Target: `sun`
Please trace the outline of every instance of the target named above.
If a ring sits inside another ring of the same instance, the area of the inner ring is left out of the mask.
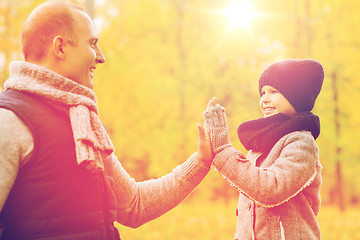
[[[249,29],[250,24],[252,20],[256,17],[256,13],[252,8],[250,0],[232,0],[231,3],[228,8],[223,11],[223,15],[228,19],[230,29],[239,28]]]

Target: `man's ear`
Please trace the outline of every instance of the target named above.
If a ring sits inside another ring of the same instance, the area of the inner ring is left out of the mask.
[[[52,51],[55,55],[56,56],[63,59],[65,56],[65,40],[63,36],[55,36],[52,43]]]

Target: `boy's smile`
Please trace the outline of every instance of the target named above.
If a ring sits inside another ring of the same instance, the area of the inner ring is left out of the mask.
[[[267,107],[263,107],[263,113],[265,116],[269,115],[273,115],[272,112],[277,110],[276,109],[275,107],[265,106]]]

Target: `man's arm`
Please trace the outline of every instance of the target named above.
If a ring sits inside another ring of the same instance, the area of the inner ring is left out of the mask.
[[[19,165],[23,164],[23,160],[32,152],[33,146],[33,140],[32,135],[28,128],[24,124],[13,112],[6,109],[0,108],[0,177],[0,211],[1,211],[5,203],[9,193],[15,181],[18,171]]]
[[[160,178],[137,183],[134,179],[129,176],[114,155],[114,177],[115,183],[114,190],[118,204],[118,214],[117,221],[123,225],[135,228],[140,226],[147,222],[159,217],[176,206],[188,196],[191,192],[203,179],[209,171],[213,157],[210,146],[209,139],[206,138],[204,128],[198,123],[199,136],[198,143],[198,153],[193,154],[189,159],[182,164],[178,166],[170,173]]]
[[[185,162],[181,165],[177,166],[172,172],[160,178],[141,182],[137,182],[132,178],[128,174],[123,168],[120,163],[115,157],[114,162],[114,177],[115,183],[114,190],[118,204],[118,214],[117,221],[123,225],[135,228],[140,226],[147,222],[159,217],[176,206],[188,196],[195,187],[199,184],[209,171],[210,169],[198,161],[197,157],[198,153],[195,153]]]

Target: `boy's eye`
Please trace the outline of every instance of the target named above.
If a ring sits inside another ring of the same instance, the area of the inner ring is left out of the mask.
[[[261,93],[261,97],[267,93],[270,94],[275,94],[279,93],[279,91],[275,89],[271,89],[273,90],[262,91]]]

